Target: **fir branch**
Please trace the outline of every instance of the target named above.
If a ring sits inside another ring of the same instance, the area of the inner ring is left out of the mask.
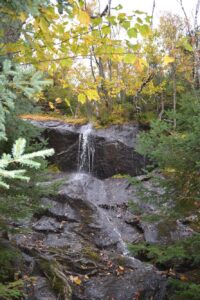
[[[26,140],[22,138],[19,138],[14,144],[12,150],[12,157],[10,154],[6,154],[4,153],[0,159],[0,186],[1,186],[7,189],[9,188],[9,185],[3,181],[3,178],[15,179],[26,180],[24,181],[28,181],[31,179],[27,176],[25,176],[26,171],[25,169],[13,170],[6,170],[6,169],[10,164],[17,163],[22,166],[24,165],[28,167],[38,169],[41,165],[39,162],[34,160],[36,158],[43,158],[48,157],[54,154],[54,150],[53,149],[49,149],[41,150],[36,152],[25,154],[24,153],[26,144]]]

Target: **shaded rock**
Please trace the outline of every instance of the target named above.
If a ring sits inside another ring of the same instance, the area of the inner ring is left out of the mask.
[[[52,200],[54,199],[42,198],[41,202],[44,207],[46,207],[50,216],[54,217],[58,220],[65,220],[73,222],[75,222],[79,221],[78,216],[78,215],[75,211],[68,203],[64,203],[56,201]]]
[[[152,299],[164,299],[165,291],[165,283],[160,280],[159,276],[157,276],[151,272],[146,272],[146,270],[140,270],[131,270],[122,276],[117,277],[114,275],[108,275],[103,277],[97,277],[89,281],[85,286],[85,299],[92,300],[100,300],[104,299],[113,300],[111,299],[120,300],[127,300],[137,299],[145,299],[143,300]]]
[[[194,232],[191,228],[185,225],[178,221],[174,220],[170,220],[166,221],[161,221],[154,223],[150,224],[145,222],[141,224],[141,226],[144,232],[144,235],[145,241],[152,243],[167,244],[171,244],[169,243],[175,242],[184,238],[191,236]]]
[[[54,219],[50,217],[44,216],[43,217],[32,225],[32,228],[37,231],[50,232],[60,232],[62,229],[62,224]]]
[[[124,174],[129,174],[133,176],[138,175],[142,173],[146,163],[145,158],[135,152],[136,141],[139,130],[139,125],[115,125],[108,128],[102,129],[93,129],[90,135],[90,140],[95,150],[93,159],[92,174],[100,178],[107,178],[119,173]],[[79,160],[78,156],[79,152],[79,138],[83,127],[71,125],[56,121],[29,121],[34,125],[38,127],[44,128],[44,136],[48,139],[50,147],[54,148],[56,153],[53,159],[62,171],[74,171],[78,169],[78,164]]]
[[[34,293],[33,297],[29,298],[29,300],[57,300],[58,298],[52,290],[48,281],[45,277],[38,276],[36,281],[34,285]]]

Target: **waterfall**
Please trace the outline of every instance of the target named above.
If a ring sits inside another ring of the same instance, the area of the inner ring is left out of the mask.
[[[92,128],[92,124],[90,123],[81,127],[80,133],[79,136],[79,140],[78,159],[78,172],[84,172],[91,173],[93,169],[93,165],[94,159],[95,149],[93,139],[91,134],[93,129]]]

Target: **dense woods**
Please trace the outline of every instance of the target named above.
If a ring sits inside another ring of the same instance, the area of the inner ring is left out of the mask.
[[[152,15],[136,10],[128,13],[123,10],[123,3],[116,6],[109,0],[105,6],[101,5],[101,1],[71,0],[36,0],[30,1],[20,0],[12,1],[0,0],[0,195],[0,299],[29,299],[24,290],[24,284],[34,285],[34,278],[17,274],[12,267],[14,256],[21,257],[18,249],[5,250],[4,244],[15,229],[15,223],[34,214],[39,214],[41,209],[39,202],[42,196],[56,193],[58,183],[45,188],[40,182],[51,173],[59,171],[55,165],[50,165],[45,158],[54,155],[54,149],[50,148],[47,140],[41,137],[42,129],[32,125],[27,119],[43,121],[56,120],[69,124],[82,125],[91,122],[96,129],[103,129],[113,125],[135,124],[140,127],[141,131],[137,139],[137,152],[146,158],[148,163],[143,171],[144,178],[150,178],[158,186],[164,190],[157,215],[152,216],[157,220],[164,219],[167,227],[169,222],[179,219],[191,225],[194,235],[165,246],[146,242],[129,244],[130,252],[140,259],[152,263],[169,277],[169,290],[165,299],[200,299],[200,273],[199,269],[200,223],[200,130],[200,0],[194,1],[194,15],[191,19],[182,0],[178,0],[181,16],[168,11],[162,14],[156,26],[154,12],[157,2],[152,0]],[[153,202],[157,196],[155,191],[147,194],[139,179],[129,178],[130,183],[137,186],[139,195]],[[194,273],[194,276],[178,274],[186,269]],[[169,199],[172,203],[170,210],[164,206]],[[79,276],[71,281],[79,286]],[[145,299],[138,292],[134,299]],[[64,294],[60,299],[72,299]],[[127,174],[116,174],[120,178]]]

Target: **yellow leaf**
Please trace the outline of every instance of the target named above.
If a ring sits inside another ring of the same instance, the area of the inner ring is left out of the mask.
[[[70,275],[70,280],[77,285],[79,285],[83,282],[81,280],[78,276],[74,276]]]
[[[138,72],[141,72],[143,69],[143,65],[144,67],[143,62],[143,60],[138,58],[135,62],[135,67]]]
[[[27,15],[23,12],[21,12],[19,16],[19,19],[23,22],[27,19]]]
[[[174,62],[174,58],[169,56],[165,56],[163,60],[165,65],[169,65],[167,64]]]
[[[83,105],[86,101],[86,97],[85,94],[79,94],[78,97],[78,102],[82,103]]]
[[[133,54],[126,54],[124,57],[124,62],[130,64],[134,64],[136,60],[136,56]]]
[[[188,281],[188,277],[184,275],[180,275],[180,280],[183,281]]]
[[[48,103],[50,108],[53,109],[55,108],[52,102],[50,102]]]
[[[89,25],[90,21],[90,17],[87,12],[80,10],[79,9],[78,15],[78,19],[81,24],[85,25]]]
[[[64,83],[63,84],[63,88],[67,88],[69,85],[70,84]]]
[[[99,100],[99,96],[97,91],[94,89],[88,89],[90,90],[86,90],[85,92],[88,98],[88,100]]]
[[[58,104],[62,103],[62,99],[61,98],[57,98],[56,97],[55,102]]]
[[[49,31],[48,29],[48,25],[49,26],[47,22],[44,18],[41,18],[39,24],[40,27],[44,34],[45,33],[47,36]]]

